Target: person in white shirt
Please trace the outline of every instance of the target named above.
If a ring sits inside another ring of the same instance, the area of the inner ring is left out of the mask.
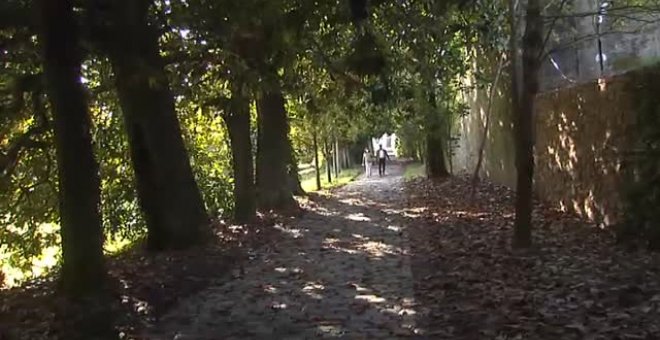
[[[365,148],[363,155],[363,159],[362,161],[365,168],[365,173],[369,178],[371,175],[372,159],[372,155],[368,148]]]
[[[389,155],[385,149],[383,149],[382,145],[379,145],[379,148],[377,152],[379,167],[379,176],[381,176],[385,175],[386,161],[390,159]]]

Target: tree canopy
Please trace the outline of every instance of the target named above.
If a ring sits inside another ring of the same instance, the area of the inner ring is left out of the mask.
[[[181,250],[203,243],[215,223],[251,223],[264,215],[295,213],[299,205],[294,196],[303,194],[298,168],[312,163],[320,186],[321,161],[331,182],[332,170],[360,163],[362,152],[374,136],[396,132],[400,139],[398,147],[401,156],[424,160],[428,177],[441,178],[450,175],[457,120],[470,113],[463,95],[470,90],[488,90],[494,94],[499,78],[508,80],[517,147],[518,192],[515,246],[531,246],[534,161],[533,115],[542,57],[564,40],[554,30],[567,17],[584,15],[560,0],[546,7],[538,0],[517,7],[508,1],[464,0],[338,0],[334,1],[306,0],[60,0],[3,0],[0,5],[0,257],[8,284],[17,284],[60,265],[65,289],[74,296],[93,288],[104,275],[104,255],[144,240],[151,251]],[[637,20],[648,20],[657,8],[653,1],[630,1],[602,7],[628,20],[634,7]]]

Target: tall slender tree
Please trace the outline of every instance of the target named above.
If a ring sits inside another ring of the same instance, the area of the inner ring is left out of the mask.
[[[315,177],[316,183],[316,187],[318,191],[322,190],[321,180],[321,176],[319,158],[319,154],[318,135],[316,126],[313,126],[312,137],[313,142],[314,158]]]
[[[513,245],[522,248],[531,246],[532,242],[533,179],[534,173],[534,101],[539,89],[539,81],[538,77],[540,65],[540,57],[543,52],[543,24],[541,13],[540,0],[528,0],[525,19],[526,26],[522,44],[523,55],[522,60],[522,85],[521,92],[518,98],[519,101],[516,106],[516,154],[517,176],[517,188],[515,205],[516,215],[515,219]],[[514,92],[517,86],[517,81],[513,86]],[[511,34],[516,37],[515,31]],[[515,49],[512,53],[516,53]]]
[[[81,58],[78,31],[74,13],[72,0],[40,0],[41,31],[39,36],[42,47],[48,97],[50,101],[54,118],[55,143],[57,156],[62,247],[62,281],[64,290],[71,295],[77,296],[95,292],[101,288],[104,277],[103,244],[103,236],[100,209],[100,188],[99,167],[93,152],[88,106],[81,80]]]

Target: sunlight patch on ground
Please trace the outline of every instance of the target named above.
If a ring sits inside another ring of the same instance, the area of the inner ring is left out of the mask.
[[[347,198],[349,199],[345,199],[337,200],[340,202],[349,205],[360,205],[361,201],[360,199],[352,198]]]
[[[299,238],[303,236],[303,231],[300,229],[288,228],[281,225],[274,225],[274,228],[284,233],[289,235],[294,238]]]
[[[344,218],[348,220],[362,222],[368,222],[372,219],[366,216],[362,213],[355,213],[345,216]]]
[[[361,252],[373,258],[378,259],[385,257],[387,255],[407,255],[407,251],[399,247],[395,247],[378,241],[370,241],[366,238],[360,235],[352,235],[361,241],[360,242],[352,245],[356,249],[350,249],[341,245],[342,241],[341,239],[330,237],[326,238],[323,242],[323,247],[334,250],[350,254],[356,254]]]
[[[342,240],[335,238],[326,238],[322,243],[324,248],[330,249],[346,253],[353,255],[353,254],[357,254],[359,252],[357,250],[349,249],[339,246],[340,241]]]
[[[368,302],[372,304],[378,304],[385,303],[387,300],[384,298],[372,294],[370,295],[357,295],[356,294],[355,299],[364,301]]]
[[[340,199],[337,200],[338,202],[343,203],[347,205],[364,207],[371,206],[376,206],[380,205],[380,203],[369,199],[364,197],[356,196],[357,197],[352,197]]]
[[[152,312],[151,307],[148,302],[131,297],[130,296],[122,295],[121,298],[123,304],[127,304],[131,303],[133,305],[133,309],[139,314],[146,315],[151,313]]]
[[[285,303],[274,302],[271,304],[271,308],[277,310],[283,310],[288,308],[288,305]]]
[[[397,226],[390,225],[386,227],[388,228],[386,229],[391,230],[396,232],[400,232],[402,229],[401,227]]]
[[[387,214],[389,215],[398,214],[402,214],[406,211],[405,210],[395,209],[383,209],[382,211]]]
[[[356,283],[349,284],[355,288],[357,292],[364,293],[370,292],[372,291],[368,288],[360,285]]]
[[[297,267],[292,268],[280,267],[276,267],[275,270],[276,272],[281,273],[288,273],[299,274],[303,272],[303,271],[301,268]]]
[[[421,208],[414,208],[405,210],[402,212],[402,216],[409,218],[419,218],[423,216],[421,215],[429,209],[425,207]]]
[[[341,326],[339,325],[320,325],[319,324],[318,329],[321,334],[325,336],[338,337],[342,336],[344,333]]]
[[[128,281],[124,279],[119,279],[119,281],[123,289],[129,289],[130,287],[130,285]]]
[[[278,293],[278,288],[274,286],[267,284],[268,285],[264,285],[263,289],[265,293],[266,292],[272,294],[274,294]]]
[[[409,297],[405,297],[399,304],[396,304],[383,309],[381,310],[385,312],[398,315],[404,315],[413,316],[417,314],[417,312],[414,308],[415,304],[414,298]]]
[[[365,243],[358,245],[358,249],[370,255],[370,256],[378,258],[383,257],[386,255],[395,255],[403,253],[402,249],[380,242],[370,241]]]
[[[335,245],[340,242],[340,239],[336,238],[328,237],[323,241],[323,245],[325,245],[330,246]]]
[[[328,217],[335,216],[339,216],[339,213],[335,211],[332,211],[322,207],[317,207],[315,210],[316,213],[322,216],[330,216]]]
[[[391,307],[383,309],[385,312],[398,315],[408,315],[412,316],[417,314],[417,313],[414,309],[410,308],[406,308],[402,306],[398,305],[396,305]]]
[[[323,299],[323,296],[318,292],[321,292],[325,290],[325,286],[317,282],[307,282],[305,286],[304,286],[302,290],[305,294],[314,299],[319,300]]]

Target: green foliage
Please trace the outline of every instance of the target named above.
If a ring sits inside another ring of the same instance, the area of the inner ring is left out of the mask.
[[[233,183],[230,151],[228,145],[228,136],[224,124],[219,116],[206,114],[201,109],[191,110],[187,108],[182,108],[178,111],[184,113],[182,123],[184,130],[184,136],[186,140],[192,161],[191,162],[198,184],[210,213],[217,216],[228,216],[233,206],[232,195],[232,187]]]
[[[397,146],[398,148],[398,155],[409,158],[418,159],[422,146],[422,141],[424,140],[422,127],[419,124],[412,121],[406,121],[401,123],[397,131],[397,135],[399,142]]]
[[[348,169],[342,170],[337,178],[333,178],[332,183],[328,183],[326,176],[322,175],[321,180],[323,190],[327,190],[343,186],[351,182],[365,171],[361,168],[356,168],[352,169]],[[303,188],[306,192],[312,192],[316,191],[316,180],[315,175],[316,174],[312,173],[302,180],[301,184]],[[321,169],[323,172],[323,167]]]
[[[369,32],[366,32],[359,35],[352,45],[352,52],[347,59],[348,68],[352,71],[361,76],[370,76],[379,75],[385,67],[386,61],[383,53],[383,49],[373,34]]]
[[[337,141],[358,155],[372,137],[397,131],[401,140],[399,147],[405,156],[419,154],[426,127],[432,123],[448,141],[452,138],[445,127],[466,111],[458,99],[462,86],[460,79],[468,71],[474,44],[498,50],[505,45],[505,12],[501,11],[500,2],[473,1],[467,6],[464,1],[368,1],[368,15],[356,23],[348,6],[341,2],[315,2],[306,0],[242,1],[154,1],[151,19],[161,35],[159,39],[183,134],[196,178],[209,212],[217,216],[224,216],[233,208],[230,148],[222,116],[226,112],[236,85],[245,96],[254,99],[261,89],[277,85],[284,90],[290,121],[290,136],[299,161],[311,164],[314,154],[312,138],[316,134],[321,148]],[[30,274],[36,261],[51,267],[56,262],[58,245],[57,179],[49,112],[40,84],[40,61],[32,27],[24,22],[24,1],[12,0],[0,6],[18,14],[14,20],[0,20],[0,53],[4,54],[0,68],[0,226],[1,258],[5,270],[10,267]],[[112,250],[145,236],[145,225],[138,205],[128,144],[110,65],[91,48],[103,43],[102,37],[88,27],[85,10],[80,10],[82,27],[90,30],[85,36],[86,59],[83,66],[84,83],[89,91],[96,156],[100,164],[103,222],[107,236],[106,249]],[[356,174],[352,169],[339,178],[339,184]],[[10,152],[15,145],[21,145],[17,158]]]
[[[418,178],[425,177],[426,174],[425,165],[421,163],[414,163],[406,166],[405,171],[403,175],[404,179],[409,181]]]

